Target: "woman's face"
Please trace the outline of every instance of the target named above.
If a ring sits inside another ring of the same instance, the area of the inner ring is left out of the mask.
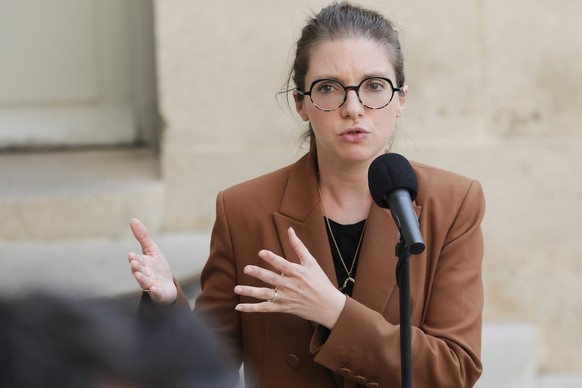
[[[404,86],[404,96],[396,92],[390,103],[382,109],[370,109],[361,104],[354,90],[349,90],[344,105],[330,112],[322,111],[316,107],[307,95],[300,102],[295,91],[296,110],[304,121],[309,121],[315,134],[319,163],[327,161],[337,166],[362,162],[369,164],[377,156],[384,153],[394,130],[396,118],[400,116],[405,105],[407,87]],[[375,41],[364,39],[341,39],[321,43],[312,50],[308,70],[305,79],[305,87],[309,88],[313,81],[325,78],[330,78],[338,81],[345,86],[359,85],[363,79],[372,76],[389,78],[395,87],[401,86],[395,84],[395,73],[386,48]]]

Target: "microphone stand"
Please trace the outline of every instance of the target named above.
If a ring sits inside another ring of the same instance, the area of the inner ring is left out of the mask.
[[[401,388],[412,388],[412,364],[411,341],[411,327],[410,286],[409,263],[410,253],[409,248],[405,243],[401,236],[399,241],[396,246],[396,256],[399,258],[396,266],[396,279],[399,290],[400,329],[401,372]]]

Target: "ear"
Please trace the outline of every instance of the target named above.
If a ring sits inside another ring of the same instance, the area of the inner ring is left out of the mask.
[[[400,102],[398,109],[396,113],[396,117],[400,117],[403,113],[404,110],[406,106],[408,91],[408,85],[403,85],[402,90],[399,94],[398,92],[399,104]]]
[[[296,92],[298,91],[293,91],[293,96],[297,113],[299,114],[301,118],[305,121],[309,121],[309,118],[305,110],[305,105],[304,107],[305,100],[305,96],[301,96]]]

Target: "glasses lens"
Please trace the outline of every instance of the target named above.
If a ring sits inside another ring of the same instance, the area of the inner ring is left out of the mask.
[[[394,91],[389,81],[381,78],[370,78],[363,81],[359,89],[359,95],[363,104],[370,108],[378,109],[387,105],[392,99]]]
[[[325,110],[333,110],[338,108],[343,102],[345,98],[345,90],[340,83],[332,80],[321,80],[313,85],[311,89],[311,98],[314,104],[319,108]]]

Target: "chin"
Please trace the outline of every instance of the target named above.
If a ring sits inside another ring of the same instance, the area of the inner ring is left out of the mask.
[[[379,155],[378,153],[364,150],[358,150],[355,152],[350,152],[346,155],[345,156],[347,160],[354,162],[366,162],[371,163],[371,161],[376,158],[375,157]]]

